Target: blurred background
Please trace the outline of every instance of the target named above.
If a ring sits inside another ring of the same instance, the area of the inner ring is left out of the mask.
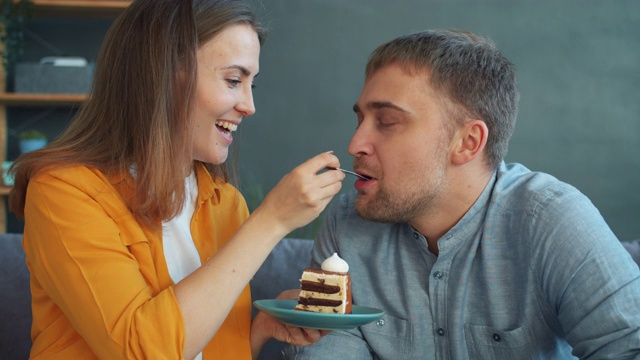
[[[254,93],[257,112],[240,126],[236,140],[238,156],[233,158],[240,170],[241,188],[252,208],[282,176],[300,163],[322,151],[334,150],[346,169],[352,168],[347,146],[357,123],[351,108],[362,89],[364,68],[370,53],[376,46],[404,34],[430,28],[464,29],[491,38],[516,67],[521,95],[520,112],[506,161],[523,163],[532,170],[547,172],[575,186],[589,197],[621,240],[640,239],[640,103],[640,2],[633,0],[606,1],[598,0],[508,0],[407,0],[396,2],[377,0],[250,0],[260,18],[271,30],[261,53],[261,68]],[[35,61],[50,55],[83,56],[92,61],[110,21],[102,19],[77,20],[34,19],[27,27],[32,36],[27,33],[24,61]],[[15,133],[26,127],[40,128],[53,139],[73,114],[70,110],[10,109],[8,158],[17,156]],[[313,238],[318,222],[296,232],[294,236]],[[9,222],[9,231],[20,231],[20,222],[14,219]],[[352,189],[353,179],[347,178],[342,191]]]

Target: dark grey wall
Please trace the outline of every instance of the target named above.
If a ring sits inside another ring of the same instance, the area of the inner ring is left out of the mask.
[[[427,28],[454,28],[470,30],[491,37],[516,65],[522,97],[518,122],[507,160],[521,162],[533,170],[544,171],[572,184],[589,196],[621,239],[640,238],[640,102],[640,2],[633,0],[520,0],[410,0],[400,1],[374,0],[249,0],[272,30],[261,54],[261,73],[256,82],[255,99],[258,112],[243,123],[239,134],[240,166],[243,190],[251,203],[259,186],[265,192],[276,184],[280,177],[301,162],[321,151],[334,150],[346,168],[350,168],[351,160],[346,149],[355,128],[355,117],[350,109],[360,93],[366,59],[374,47],[399,35]],[[49,49],[29,37],[24,59],[30,62],[47,55],[95,56],[108,22],[91,20],[55,20],[37,19],[30,24],[31,30],[57,49]],[[53,137],[73,113],[63,108],[50,114],[47,109],[11,109],[9,155],[15,156],[15,130],[24,126],[44,128]],[[350,179],[343,188],[352,188]]]
[[[255,99],[258,111],[242,125],[240,163],[244,179],[259,179],[265,190],[271,188],[283,174],[307,158],[321,151],[335,150],[346,169],[352,164],[346,148],[355,128],[355,117],[350,109],[361,91],[364,67],[369,53],[379,44],[402,34],[428,28],[450,28],[465,29],[491,37],[516,66],[522,97],[518,122],[507,160],[524,164],[533,170],[544,171],[574,185],[590,197],[620,239],[640,238],[640,49],[640,1],[567,0],[563,1],[471,1],[417,0],[396,2],[379,0],[254,0],[255,7],[271,29],[269,38],[262,50],[260,75],[256,82]]]

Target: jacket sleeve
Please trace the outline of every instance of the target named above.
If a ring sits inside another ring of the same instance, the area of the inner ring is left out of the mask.
[[[105,189],[91,194],[66,181],[46,174],[30,181],[27,193],[25,213],[25,249],[32,278],[32,291],[35,286],[41,288],[38,296],[34,296],[34,312],[39,311],[41,316],[59,317],[56,321],[48,322],[47,326],[60,328],[60,333],[64,332],[66,320],[80,334],[99,358],[118,359],[167,358],[182,359],[185,331],[182,315],[171,286],[162,290],[152,287],[141,270],[142,266],[129,250],[129,246],[148,247],[148,241],[141,230],[139,236],[123,238],[118,225],[130,221],[135,221],[129,212],[116,219],[109,216],[98,200],[99,196],[109,196],[108,184],[103,184]]]

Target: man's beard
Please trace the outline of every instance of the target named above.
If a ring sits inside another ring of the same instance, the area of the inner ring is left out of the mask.
[[[422,187],[418,190],[409,188],[409,192],[393,194],[386,189],[381,188],[376,196],[370,199],[365,203],[364,194],[359,194],[355,204],[355,208],[357,212],[363,219],[371,221],[387,223],[411,223],[411,221],[421,216],[431,213],[435,210],[436,204],[443,191],[444,185],[444,170],[439,168],[439,172],[436,177],[431,179],[431,183]],[[420,181],[415,178],[414,181]]]

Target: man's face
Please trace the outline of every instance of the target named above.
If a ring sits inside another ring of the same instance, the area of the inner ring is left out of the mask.
[[[451,135],[444,126],[447,120],[442,98],[437,96],[429,81],[429,76],[423,72],[411,74],[393,64],[379,70],[367,79],[361,94],[354,108],[358,118],[358,127],[349,145],[349,152],[354,158],[354,171],[374,178],[368,181],[359,180],[354,184],[358,192],[356,210],[364,219],[382,222],[402,222],[411,223],[434,212],[443,200],[450,149]]]

